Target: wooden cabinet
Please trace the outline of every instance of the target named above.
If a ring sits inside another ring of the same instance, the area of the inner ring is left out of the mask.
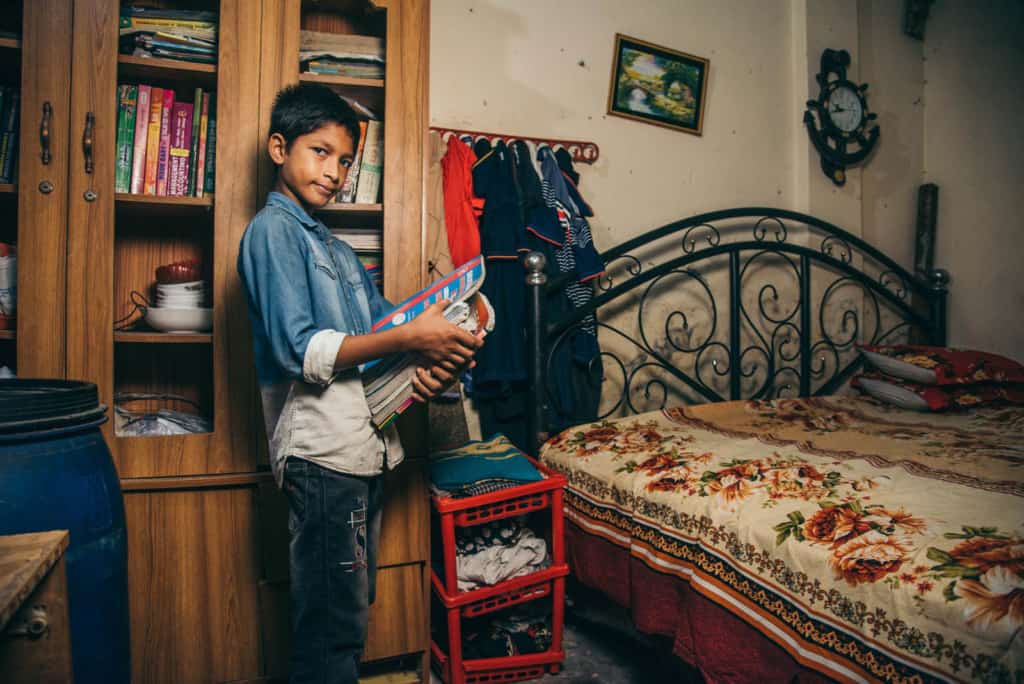
[[[370,226],[383,232],[384,295],[396,302],[418,289],[426,279],[422,253],[427,144],[427,0],[146,0],[148,5],[218,11],[218,52],[215,66],[118,55],[120,0],[0,0],[0,17],[20,16],[21,40],[0,38],[0,85],[21,83],[21,137],[17,184],[0,185],[0,207],[11,219],[0,227],[0,241],[17,243],[19,254],[19,315],[17,331],[0,331],[0,364],[16,364],[18,375],[75,378],[97,383],[102,401],[113,409],[119,392],[180,395],[213,423],[210,432],[182,436],[128,437],[110,420],[103,428],[121,479],[127,514],[133,680],[140,682],[209,682],[252,680],[286,674],[288,621],[287,508],[268,472],[245,300],[234,266],[241,235],[271,186],[274,172],[264,152],[273,97],[282,86],[302,80],[320,82],[371,105],[384,119],[383,193],[378,203],[330,206],[322,215],[329,227]],[[116,194],[118,85],[124,83],[167,87],[189,102],[196,86],[216,95],[216,176],[213,197],[193,198]],[[373,610],[365,660],[425,660],[428,641],[429,512],[421,435],[423,415],[414,413],[402,422],[408,462],[388,477],[377,603]],[[200,259],[210,286],[214,322],[212,332],[187,335],[115,331],[115,322],[130,314],[133,289],[150,295],[156,266],[186,258]],[[386,79],[373,81],[298,73],[299,30],[346,32],[361,23],[386,40]],[[183,408],[151,401],[137,406]]]

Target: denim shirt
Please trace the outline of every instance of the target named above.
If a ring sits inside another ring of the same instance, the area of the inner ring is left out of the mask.
[[[280,484],[286,458],[293,455],[346,474],[364,476],[379,474],[386,459],[388,468],[393,468],[404,458],[393,423],[381,433],[372,423],[358,366],[334,372],[335,359],[345,336],[370,333],[372,321],[392,308],[374,286],[354,251],[287,196],[271,191],[264,208],[251,220],[241,241],[237,267],[246,292],[272,468]]]

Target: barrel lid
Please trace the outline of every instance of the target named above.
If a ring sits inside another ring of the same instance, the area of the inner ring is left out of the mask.
[[[99,403],[97,386],[93,383],[72,380],[15,378],[0,380],[0,433],[26,432],[90,422],[105,414],[105,407]]]

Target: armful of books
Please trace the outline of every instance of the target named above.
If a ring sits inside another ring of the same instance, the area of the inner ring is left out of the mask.
[[[362,377],[367,401],[374,423],[381,429],[407,409],[413,402],[412,396],[414,389],[412,383],[418,363],[414,354],[400,354],[382,360],[365,369]],[[463,329],[481,338],[493,330],[495,314],[489,300],[477,290],[464,300],[454,302],[445,309],[444,315],[446,319]]]

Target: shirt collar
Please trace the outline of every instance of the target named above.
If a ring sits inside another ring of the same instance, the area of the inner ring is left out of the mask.
[[[268,195],[266,205],[280,208],[286,211],[307,228],[315,229],[323,224],[319,221],[312,217],[299,205],[295,201],[283,194],[272,190]]]

